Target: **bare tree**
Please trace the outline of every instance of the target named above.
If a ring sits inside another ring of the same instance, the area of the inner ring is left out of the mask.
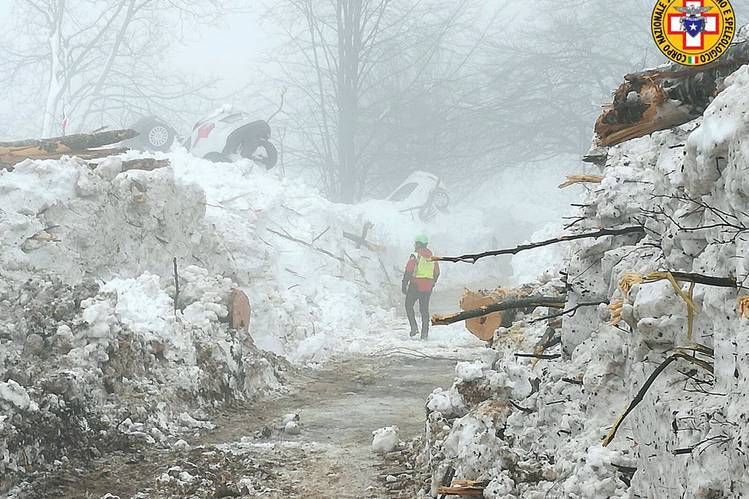
[[[404,121],[401,112],[411,112],[410,103],[425,93],[434,96],[442,91],[448,75],[454,79],[474,53],[469,49],[455,57],[446,57],[446,42],[458,31],[466,39],[469,23],[462,22],[477,11],[471,0],[418,2],[403,0],[332,0],[326,3],[307,0],[280,0],[270,11],[284,28],[289,44],[274,57],[281,67],[280,80],[297,92],[297,107],[290,107],[287,116],[297,137],[296,148],[288,147],[287,152],[320,168],[322,182],[334,200],[350,203],[362,197],[368,180],[377,179],[382,167],[397,167],[383,159],[398,133],[394,131]],[[401,169],[407,161],[400,157],[396,165]],[[432,126],[421,135],[434,132]]]
[[[64,119],[75,123],[78,129],[125,115],[133,108],[148,109],[156,103],[163,108],[171,100],[181,100],[189,96],[200,96],[200,89],[207,87],[204,81],[193,85],[181,77],[159,71],[164,51],[179,34],[171,18],[183,25],[199,21],[203,23],[216,21],[224,13],[223,8],[213,1],[173,0],[166,5],[154,0],[109,0],[87,1],[51,0],[17,0],[14,16],[17,24],[13,38],[2,41],[7,50],[0,52],[0,84],[26,89],[27,101],[40,118],[41,136],[50,136],[57,121]],[[41,101],[30,97],[43,95]]]

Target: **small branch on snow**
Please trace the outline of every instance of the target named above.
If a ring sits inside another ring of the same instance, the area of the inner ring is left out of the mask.
[[[592,306],[597,306],[604,303],[607,304],[610,302],[607,300],[601,300],[601,301],[581,303],[569,309],[553,314],[537,318],[529,321],[529,324],[533,324],[540,321],[552,319],[564,316],[569,314],[572,318],[578,309],[583,307]]]
[[[614,438],[619,428],[625,419],[644,398],[645,395],[659,375],[673,362],[679,359],[683,359],[707,370],[712,373],[712,366],[702,360],[682,352],[677,351],[669,356],[653,371],[624,411],[617,419],[609,432],[601,442],[604,447],[608,446]]]
[[[561,377],[561,381],[572,384],[579,385],[583,385],[583,381],[577,379],[564,377],[562,379]]]
[[[526,408],[521,406],[515,402],[511,400],[510,399],[510,404],[515,408],[526,414],[530,414],[534,412],[536,412],[532,409]]]
[[[559,354],[547,354],[525,353],[515,353],[514,356],[521,358],[532,358],[548,360],[558,359],[563,355]]]

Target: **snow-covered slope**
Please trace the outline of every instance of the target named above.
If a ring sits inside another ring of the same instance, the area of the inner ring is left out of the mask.
[[[697,283],[693,290],[695,313],[691,339],[688,335],[687,303],[665,279],[619,286],[626,273],[645,275],[658,271],[686,272],[746,281],[748,270],[749,188],[745,167],[749,161],[749,69],[746,65],[733,74],[699,120],[612,148],[603,172],[604,180],[583,197],[581,230],[644,224],[647,236],[630,235],[569,242],[565,260],[566,282],[552,281],[538,292],[567,292],[567,307],[586,302],[623,300],[622,321],[614,325],[607,305],[584,307],[565,317],[558,330],[562,343],[548,353],[561,352],[560,360],[515,359],[513,352],[530,352],[547,328],[546,322],[520,321],[510,331],[500,330],[495,348],[497,360],[476,370],[459,367],[452,393],[435,392],[428,402],[427,445],[421,462],[429,472],[432,494],[449,466],[456,469],[455,478],[489,480],[485,498],[740,497],[749,494],[747,420],[747,321],[737,312],[737,297],[745,291]],[[606,447],[601,443],[618,417],[666,357],[681,350],[699,361],[678,360],[664,369]],[[706,353],[694,354],[694,342]],[[689,282],[678,285],[687,295]]]
[[[352,207],[330,203],[312,188],[247,163],[213,164],[178,150],[160,158],[170,159],[171,167],[123,171],[123,161],[140,157],[134,152],[93,165],[75,158],[20,163],[11,171],[0,171],[0,230],[4,236],[0,254],[0,398],[0,476],[27,467],[47,466],[74,448],[85,454],[108,439],[139,439],[168,445],[182,421],[195,421],[189,413],[225,403],[253,399],[257,394],[280,390],[285,363],[267,351],[282,354],[292,361],[322,361],[334,353],[370,351],[402,345],[394,304],[400,302],[400,273],[416,233],[433,231],[438,225],[422,224],[379,201]],[[234,287],[244,290],[252,303],[251,337],[228,326],[229,296]],[[383,248],[374,252],[343,237],[343,232],[359,233],[365,222],[375,223],[367,238]],[[434,345],[463,344],[470,335],[446,335]],[[176,258],[180,291],[176,306],[173,262]],[[394,327],[391,337],[377,339],[386,327]],[[57,437],[61,432],[72,435],[69,441]]]

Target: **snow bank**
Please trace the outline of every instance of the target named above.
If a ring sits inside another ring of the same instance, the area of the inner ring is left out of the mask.
[[[495,338],[496,361],[485,369],[462,364],[452,389],[435,391],[427,401],[427,428],[420,463],[428,478],[421,495],[433,494],[449,466],[455,470],[455,479],[486,480],[485,497],[567,498],[572,497],[737,497],[749,493],[747,415],[747,320],[737,314],[737,290],[697,284],[692,295],[696,313],[689,338],[687,306],[668,280],[634,284],[628,289],[618,285],[626,273],[644,275],[656,271],[690,272],[745,281],[749,272],[747,239],[749,190],[745,168],[749,161],[747,103],[749,96],[749,68],[745,66],[725,80],[724,88],[699,120],[610,148],[601,185],[583,194],[580,230],[645,223],[647,236],[629,235],[571,242],[543,281],[567,290],[567,307],[586,302],[623,300],[621,321],[614,326],[608,306],[587,306],[564,318],[560,326],[551,326],[562,341],[546,353],[560,353],[560,360],[516,359],[513,352],[532,352],[549,325],[521,320],[509,331],[500,330]],[[670,354],[695,342],[714,355],[696,354],[703,364],[680,360],[666,368],[625,421],[608,447],[601,440],[655,369]],[[560,269],[568,275],[564,283],[554,277]],[[534,269],[519,259],[516,269]],[[714,365],[714,376],[702,368]]]
[[[64,455],[87,457],[98,448],[140,443],[167,446],[181,430],[195,430],[194,417],[188,414],[234,401],[252,400],[260,394],[280,390],[281,362],[258,351],[247,334],[230,329],[226,321],[230,281],[205,279],[199,268],[184,268],[185,289],[200,288],[184,295],[175,313],[173,301],[156,275],[146,273],[137,278],[115,279],[102,286],[87,280],[73,287],[55,278],[35,277],[19,285],[10,285],[0,293],[0,312],[3,318],[0,330],[0,380],[0,406],[5,414],[0,424],[0,475],[8,476],[30,467],[47,466]]]

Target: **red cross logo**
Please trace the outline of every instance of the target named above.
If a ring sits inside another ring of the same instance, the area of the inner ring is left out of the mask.
[[[690,16],[685,13],[678,14],[668,14],[668,34],[672,35],[677,34],[682,34],[683,49],[688,50],[704,50],[704,34],[715,35],[720,34],[720,24],[718,13],[704,13],[699,17],[694,17]],[[704,0],[686,0],[682,3],[684,8],[697,8],[704,7]],[[697,35],[693,35],[688,31],[694,31],[699,25],[695,23],[704,23],[704,28],[695,34]]]

